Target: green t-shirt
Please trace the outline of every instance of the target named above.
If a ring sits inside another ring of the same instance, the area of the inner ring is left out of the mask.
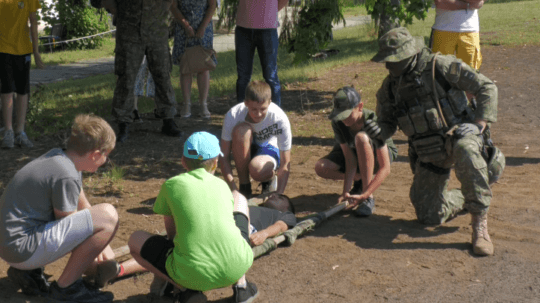
[[[174,250],[169,256],[166,263],[166,269],[171,278],[180,285],[190,289],[204,291],[231,285],[244,275],[251,266],[253,261],[252,249],[242,236],[234,221],[233,214],[234,199],[228,185],[222,180],[209,173],[202,168],[181,174],[168,180],[163,184],[155,202],[154,209],[155,213],[167,216],[173,216],[176,228],[176,235],[174,239]]]

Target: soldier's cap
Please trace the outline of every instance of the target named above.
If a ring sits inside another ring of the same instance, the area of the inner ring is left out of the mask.
[[[333,100],[333,109],[331,113],[328,118],[334,121],[341,121],[345,119],[350,116],[352,110],[360,104],[361,100],[361,95],[352,87],[346,86],[339,89],[335,94]]]
[[[217,137],[207,132],[195,132],[187,139],[184,145],[184,151],[183,155],[187,158],[203,160],[213,159],[219,155],[223,156],[220,149],[219,141]]]
[[[379,51],[371,60],[375,62],[398,62],[406,59],[420,52],[424,46],[424,42],[422,37],[413,37],[405,27],[400,27],[391,30],[382,36],[379,40]]]

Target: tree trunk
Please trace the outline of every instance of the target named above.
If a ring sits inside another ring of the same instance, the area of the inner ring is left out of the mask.
[[[379,28],[378,33],[378,37],[379,39],[385,34],[392,29],[395,28],[399,27],[399,22],[395,21],[392,21],[390,17],[387,14],[385,10],[383,10],[383,12],[379,17],[378,22]]]

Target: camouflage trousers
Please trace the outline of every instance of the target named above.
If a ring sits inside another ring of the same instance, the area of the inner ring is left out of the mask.
[[[487,213],[492,197],[492,193],[488,181],[488,173],[487,164],[481,154],[481,150],[483,146],[483,140],[481,136],[467,136],[452,142],[450,158],[443,163],[422,163],[417,160],[413,182],[410,191],[410,199],[415,209],[418,220],[425,224],[441,224],[453,217],[465,207],[471,214],[482,214]],[[457,179],[461,184],[461,189],[447,189],[450,177],[450,168],[453,163]]]
[[[135,117],[133,113],[135,107],[134,98],[134,89],[136,77],[144,56],[146,55],[150,72],[154,80],[155,86],[155,96],[156,114],[162,118],[174,118],[176,111],[176,103],[174,91],[171,84],[171,72],[172,68],[170,51],[166,38],[163,43],[147,42],[149,43],[128,41],[117,38],[115,52],[115,74],[118,76],[113,99],[112,113],[119,123],[124,122],[131,123]]]

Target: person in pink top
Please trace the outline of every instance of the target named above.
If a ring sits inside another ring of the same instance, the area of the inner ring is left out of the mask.
[[[272,100],[276,105],[281,106],[281,88],[277,72],[278,35],[277,30],[279,24],[278,19],[278,12],[288,4],[288,0],[239,0],[236,19],[237,23],[235,31],[235,41],[237,72],[238,76],[236,85],[237,99],[238,103],[244,102],[246,88],[251,80],[255,50],[257,50],[260,60],[264,79],[270,85],[272,93]]]

